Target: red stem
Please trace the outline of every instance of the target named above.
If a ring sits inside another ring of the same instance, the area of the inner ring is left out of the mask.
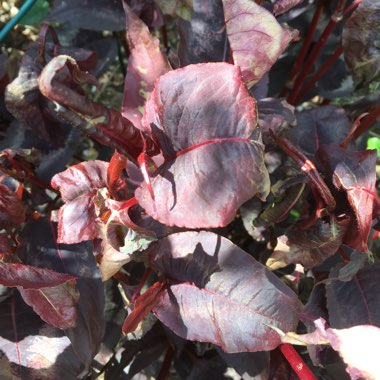
[[[354,133],[354,138],[356,139],[373,125],[380,117],[380,105],[378,105],[370,112],[368,116],[365,117],[363,121]]]
[[[141,290],[145,283],[147,279],[152,272],[151,268],[147,268],[141,280],[133,294],[131,300],[131,302],[135,302],[135,301],[138,297],[140,294]]]
[[[173,362],[175,352],[173,348],[170,346],[169,346],[165,355],[164,360],[159,373],[156,379],[159,380],[164,380],[168,377],[172,362]]]
[[[308,93],[313,87],[323,76],[338,59],[343,52],[343,47],[339,47],[334,53],[334,54],[327,59],[323,64],[319,70],[315,73],[311,80],[302,87],[298,95],[295,100],[295,104],[299,103]]]
[[[288,103],[292,104],[296,104],[295,100],[297,98],[302,86],[316,59],[331,33],[332,33],[338,23],[356,7],[362,0],[356,0],[348,7],[342,12],[338,12],[342,4],[339,3],[336,10],[330,19],[321,36],[316,44],[312,50],[305,64],[303,69],[296,80],[293,88],[288,98]]]
[[[318,380],[306,364],[299,355],[292,345],[288,344],[281,344],[279,347],[282,353],[294,371],[298,376],[302,380]]]
[[[308,51],[314,35],[320,18],[323,10],[323,5],[324,1],[320,0],[315,11],[310,27],[305,38],[302,46],[298,54],[294,64],[287,81],[288,83],[292,81],[296,75],[300,70],[304,61],[306,55]],[[279,96],[284,96],[286,91],[285,87]]]

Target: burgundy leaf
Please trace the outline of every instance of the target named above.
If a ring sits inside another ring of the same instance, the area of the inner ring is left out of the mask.
[[[350,281],[333,280],[339,275],[338,269],[333,269],[330,274],[331,282],[326,285],[327,306],[329,314],[329,321],[332,328],[347,328],[358,325],[363,325],[368,324],[380,327],[380,311],[378,306],[380,303],[380,293],[378,292],[380,281],[379,275],[380,265],[379,263],[367,266],[357,272]]]
[[[107,186],[107,175],[108,163],[103,161],[96,160],[94,161],[87,161],[70,167],[63,172],[56,175],[52,178],[52,184],[53,188],[59,190],[64,201],[67,202],[71,201],[84,194],[95,194],[96,190]]]
[[[294,263],[298,263],[307,268],[311,268],[320,264],[335,253],[341,245],[343,237],[347,230],[349,218],[338,221],[333,219],[329,222],[325,222],[320,220],[312,227],[304,231],[297,228],[297,226],[291,228],[283,235],[277,238],[277,244],[272,254],[268,260],[267,265],[273,270]]]
[[[62,285],[34,290],[19,289],[22,296],[25,302],[32,307],[35,312],[47,323],[58,328],[65,329],[75,327],[77,319],[77,310],[76,305],[79,299],[79,293],[76,288],[74,280],[70,280]]]
[[[47,380],[58,379],[74,379],[78,377],[83,370],[83,366],[79,358],[74,352],[69,340],[62,330],[49,325],[42,321],[22,299],[18,293],[14,293],[10,298],[0,304],[0,360],[1,364],[0,375],[2,379],[19,379],[23,378]]]
[[[98,234],[97,230],[95,208],[93,200],[98,189],[103,188],[107,186],[107,175],[108,163],[96,160],[97,161],[88,161],[72,166],[63,172],[56,175],[52,178],[52,186],[61,192],[62,199],[67,203],[59,209],[58,220],[59,224],[58,229],[58,242],[68,244],[77,243],[86,240],[92,240],[96,238]]]
[[[18,198],[17,193],[10,189],[9,187],[2,183],[0,183],[0,228],[11,228],[18,227],[24,222],[25,218],[25,214],[23,205],[20,199]]]
[[[344,58],[353,75],[354,81],[358,87],[362,87],[380,79],[380,49],[378,43],[378,32],[380,28],[380,6],[379,2],[371,0],[363,0],[344,25],[342,42],[344,51]]]
[[[172,235],[152,244],[148,250],[151,265],[172,283],[161,293],[160,302],[154,309],[156,316],[166,325],[178,335],[186,339],[213,343],[222,347],[224,351],[229,353],[251,351],[270,350],[278,346],[281,337],[268,326],[272,325],[287,331],[294,331],[298,320],[297,316],[298,300],[296,295],[274,275],[254,259],[228,240],[210,232],[185,232]]]
[[[275,16],[278,16],[289,11],[292,8],[299,4],[302,0],[277,0],[275,4],[274,5],[273,12]]]
[[[359,231],[358,243],[351,247],[367,253],[368,248],[367,243],[368,238],[372,224],[374,200],[376,196],[376,169],[375,171],[377,155],[375,151],[368,150],[355,152],[346,150],[335,145],[321,147],[321,155],[326,164],[332,172],[333,182],[336,187],[345,191],[349,202],[355,214]]]
[[[244,80],[249,88],[260,79],[274,64],[292,39],[291,32],[282,28],[275,18],[269,11],[250,0],[223,0],[224,11],[227,34],[231,47],[234,63],[241,67]]]
[[[48,269],[44,269],[17,263],[0,263],[0,284],[9,287],[19,287],[25,290],[39,290],[39,289],[55,287],[66,283],[70,281],[75,281],[76,277],[69,275],[56,272]]]
[[[234,218],[237,208],[243,203],[257,194],[264,199],[269,191],[268,175],[263,161],[262,146],[259,142],[249,139],[257,123],[255,101],[249,95],[242,81],[239,68],[225,63],[209,63],[188,66],[168,73],[159,79],[146,105],[146,113],[143,120],[144,126],[150,132],[161,147],[165,161],[151,177],[154,200],[146,183],[142,183],[136,192],[137,200],[150,216],[169,226],[175,225],[191,228],[224,226]]]
[[[317,108],[296,113],[297,122],[295,127],[290,130],[290,138],[293,143],[302,150],[305,155],[310,159],[314,159],[320,145],[334,143],[338,145],[342,142],[350,130],[351,122],[347,116],[344,109],[328,105],[330,106],[320,106]]]
[[[124,87],[124,93],[122,109],[122,115],[132,123],[137,128],[142,129],[141,122],[145,102],[153,89],[155,80],[162,75],[171,70],[170,66],[166,57],[160,50],[160,42],[157,37],[151,35],[148,28],[133,12],[124,0],[123,3],[126,16],[126,21],[127,37],[130,53]]]
[[[79,2],[75,0],[65,0],[64,2],[60,1],[54,1],[54,5],[48,17],[48,21],[54,21],[62,23],[68,22],[74,27],[78,28],[103,31],[103,30],[120,31],[124,29],[124,22],[122,8],[119,0],[83,0]]]
[[[151,286],[141,295],[136,300],[134,308],[131,313],[129,313],[124,322],[122,328],[122,330],[125,335],[135,330],[140,322],[146,317],[159,302],[159,295],[163,289],[163,282],[156,282]]]
[[[226,61],[229,56],[229,51],[226,33],[224,26],[224,18],[222,0],[193,0],[193,14],[191,20],[178,19],[178,31],[180,38],[178,49],[179,60],[182,67],[192,64],[207,62],[217,62]]]

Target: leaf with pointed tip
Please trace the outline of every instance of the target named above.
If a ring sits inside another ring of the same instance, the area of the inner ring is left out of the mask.
[[[229,56],[229,51],[227,38],[224,23],[223,5],[221,0],[193,0],[193,14],[190,20],[178,19],[178,31],[180,38],[178,49],[178,54],[181,66],[182,67],[192,64],[206,62],[219,62],[226,61]]]
[[[165,161],[150,178],[154,196],[153,200],[146,184],[142,183],[135,195],[138,202],[151,217],[169,226],[193,228],[224,226],[232,221],[240,205],[257,194],[264,199],[269,191],[269,178],[263,159],[263,149],[261,143],[250,138],[257,123],[255,101],[249,95],[242,81],[239,68],[226,63],[207,63],[189,66],[168,73],[159,79],[147,103],[143,123],[161,147]]]
[[[278,16],[289,11],[291,9],[300,3],[303,0],[277,0],[275,4],[274,5],[273,12],[275,16]]]
[[[18,227],[24,222],[25,218],[25,214],[23,205],[20,199],[18,198],[17,193],[4,184],[0,182],[0,228],[11,228]]]
[[[241,67],[244,80],[249,88],[260,79],[274,64],[292,39],[291,32],[282,28],[275,18],[269,11],[250,0],[223,0],[224,12],[228,39],[231,47],[234,63]]]
[[[371,83],[379,82],[380,78],[380,50],[379,43],[380,21],[380,5],[378,1],[368,0],[363,0],[345,23],[342,36],[342,40],[345,60],[353,75],[354,81],[357,87],[367,86]]]
[[[380,280],[378,275],[380,268],[380,263],[371,264],[366,266],[357,272],[350,281],[333,280],[326,285],[327,307],[329,314],[329,322],[332,328],[346,328],[358,325],[368,324],[380,327],[380,311],[378,307],[380,303],[380,294],[378,291],[380,284]],[[339,273],[339,268],[333,268],[330,273],[330,279],[338,278]]]
[[[292,227],[283,235],[277,238],[277,244],[272,254],[268,260],[267,264],[272,270],[298,263],[307,268],[311,268],[320,264],[335,253],[342,243],[343,237],[347,230],[351,218],[347,218],[339,221],[332,219],[329,223],[320,220],[313,226],[305,231],[301,230],[296,227]]]
[[[60,191],[62,199],[67,203],[59,209],[58,222],[59,224],[57,241],[60,243],[71,244],[80,242],[86,240],[93,240],[98,236],[97,227],[95,221],[96,217],[93,199],[98,189],[107,186],[107,175],[108,163],[98,160],[81,163],[70,167],[63,172],[55,175],[52,179],[52,187]]]
[[[168,279],[169,285],[161,292],[160,301],[154,309],[155,315],[167,326],[178,335],[185,339],[213,343],[222,347],[224,351],[229,353],[249,351],[272,350],[280,344],[280,336],[267,325],[273,325],[287,331],[293,331],[298,323],[297,310],[299,305],[297,297],[285,284],[258,262],[227,239],[210,232],[184,232],[171,235],[152,244],[147,250],[151,266]]]
[[[128,61],[127,75],[125,79],[122,109],[122,115],[132,123],[137,128],[142,129],[141,121],[143,113],[144,105],[149,95],[153,89],[155,80],[162,75],[171,70],[170,66],[166,57],[160,50],[160,43],[157,37],[151,35],[147,26],[136,16],[125,0],[123,2],[126,18],[126,25],[128,45],[131,52]]]
[[[335,145],[330,145],[320,147],[321,157],[332,173],[332,180],[337,189],[342,189],[346,192],[348,200],[355,214],[359,232],[357,244],[350,244],[352,248],[367,252],[368,249],[367,242],[372,224],[374,200],[376,196],[376,162],[377,156],[376,151],[372,150],[360,151],[348,151]]]

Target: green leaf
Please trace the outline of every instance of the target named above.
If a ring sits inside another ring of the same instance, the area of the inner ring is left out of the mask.
[[[25,16],[21,19],[19,23],[23,25],[33,25],[37,24],[43,20],[48,13],[49,11],[49,4],[47,0],[37,0]]]
[[[367,149],[376,149],[377,151],[377,157],[380,158],[380,138],[378,137],[372,137],[367,140]]]

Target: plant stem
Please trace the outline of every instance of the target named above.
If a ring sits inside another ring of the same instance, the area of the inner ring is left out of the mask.
[[[309,82],[308,82],[301,88],[299,93],[295,100],[295,104],[299,103],[308,93],[313,87],[323,76],[338,59],[343,52],[343,47],[339,47],[334,53],[334,54],[327,59],[323,64],[321,68],[317,71]]]
[[[133,302],[137,299],[140,294],[141,290],[145,283],[147,279],[152,272],[151,268],[147,268],[142,278],[132,296],[131,301],[132,302]]]
[[[163,380],[167,379],[174,356],[175,351],[174,350],[171,346],[169,346],[165,355],[164,360],[158,375],[157,378],[157,380]]]
[[[27,0],[22,6],[19,11],[14,17],[10,19],[6,25],[1,29],[0,34],[0,42],[2,42],[14,27],[26,14],[31,8],[37,0]]]
[[[354,133],[354,138],[356,139],[373,125],[380,117],[380,105],[378,105],[370,112],[368,116],[365,117],[363,121],[359,126]]]
[[[293,88],[288,98],[288,103],[292,104],[292,105],[296,104],[296,99],[300,91],[301,87],[305,80],[321,50],[324,46],[328,38],[335,28],[336,26],[342,19],[344,17],[357,7],[357,5],[363,0],[356,0],[342,12],[337,12],[340,10],[342,3],[339,3],[336,10],[330,19],[321,36],[316,44],[312,50],[305,64],[303,69],[296,80]]]
[[[292,345],[288,344],[281,344],[279,347],[282,353],[294,371],[298,376],[302,380],[318,380],[306,364],[299,355]]]
[[[323,5],[324,1],[320,0],[314,13],[313,18],[308,31],[305,38],[302,46],[298,54],[292,69],[290,73],[288,78],[287,83],[291,83],[296,75],[300,71],[303,62],[308,51],[314,35],[320,18],[323,10]],[[284,88],[279,96],[284,96],[287,88]]]

